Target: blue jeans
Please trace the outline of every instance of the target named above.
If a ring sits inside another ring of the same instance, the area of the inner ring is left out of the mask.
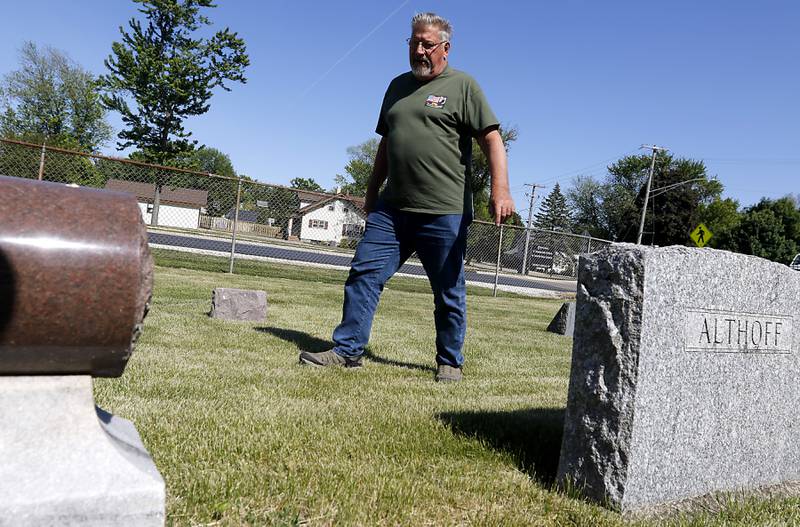
[[[466,290],[464,272],[467,228],[471,220],[466,214],[439,215],[405,212],[379,205],[367,218],[365,233],[357,248],[345,286],[342,321],[333,333],[334,351],[343,356],[353,358],[362,355],[369,339],[373,318],[385,284],[415,250],[428,276],[434,297],[434,314],[436,333],[436,363],[458,367],[464,363],[462,350],[466,329]]]

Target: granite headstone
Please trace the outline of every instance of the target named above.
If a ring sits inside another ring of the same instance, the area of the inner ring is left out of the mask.
[[[687,507],[722,493],[745,494],[798,488],[800,465],[800,333],[793,330],[800,297],[800,274],[783,265],[755,257],[715,250],[680,247],[652,248],[621,244],[581,257],[571,373],[558,477],[560,484],[578,489],[588,497],[629,513],[646,514]]]

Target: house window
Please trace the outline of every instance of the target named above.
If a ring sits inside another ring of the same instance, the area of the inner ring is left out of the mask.
[[[362,236],[364,232],[364,226],[357,224],[343,224],[342,229],[342,235],[346,237],[351,237],[353,238]]]
[[[309,223],[308,224],[309,228],[317,228],[327,230],[328,228],[328,221],[321,220],[315,219],[309,219]]]
[[[148,203],[147,206],[146,210],[148,214],[152,214],[153,212],[154,205],[152,203]]]
[[[328,210],[330,211],[334,211],[335,207],[332,203],[331,205],[328,206]]]

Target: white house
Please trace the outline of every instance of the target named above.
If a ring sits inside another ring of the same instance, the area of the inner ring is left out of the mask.
[[[364,202],[363,198],[341,195],[336,195],[308,205],[299,209],[298,214],[293,220],[293,225],[299,223],[299,229],[296,225],[292,230],[303,241],[312,241],[338,245],[344,239],[358,239],[363,235],[366,218],[366,214],[363,208]]]
[[[161,190],[159,202],[158,225],[194,229],[199,227],[200,215],[207,205],[208,191],[164,185]],[[137,199],[145,224],[151,225],[155,194],[155,184],[111,179],[105,185],[106,189],[134,195]]]

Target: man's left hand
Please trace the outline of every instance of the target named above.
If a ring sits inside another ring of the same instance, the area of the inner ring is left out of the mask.
[[[498,192],[491,194],[489,202],[490,213],[494,218],[495,225],[499,225],[513,215],[515,208],[512,198],[508,192]]]
[[[509,190],[509,186],[507,170],[507,159],[502,137],[497,127],[491,127],[477,137],[478,143],[486,156],[491,176],[491,188],[489,204],[489,211],[496,225],[499,225],[513,214],[515,209]]]

